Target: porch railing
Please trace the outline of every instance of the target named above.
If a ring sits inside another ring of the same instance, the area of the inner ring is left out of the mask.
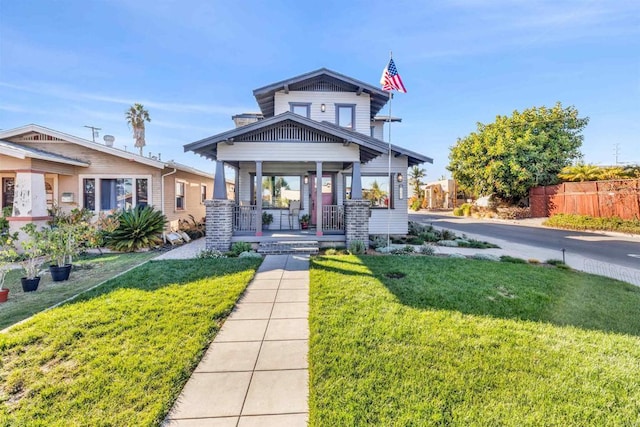
[[[344,230],[344,206],[340,205],[322,205],[322,227],[323,231],[339,231]]]
[[[247,206],[234,206],[233,225],[233,232],[242,231],[256,231],[257,221],[257,206],[253,205]]]

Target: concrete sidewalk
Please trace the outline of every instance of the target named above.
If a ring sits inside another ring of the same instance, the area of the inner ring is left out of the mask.
[[[217,426],[293,426],[306,426],[308,417],[308,365],[307,358],[309,331],[308,326],[309,294],[309,256],[289,255],[267,255],[232,313],[226,321],[186,385],[163,425],[172,427]]]

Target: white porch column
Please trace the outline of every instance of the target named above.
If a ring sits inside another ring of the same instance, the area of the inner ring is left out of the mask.
[[[256,161],[256,188],[254,189],[256,197],[256,236],[263,236],[262,229],[262,161]]]
[[[50,217],[47,210],[45,184],[45,172],[28,169],[26,170],[16,170],[13,207],[12,214],[8,219],[10,227],[10,232],[20,231],[20,228],[29,223],[35,223],[40,229]]]
[[[217,159],[216,164],[214,186],[214,190],[213,199],[219,199],[217,200],[227,199],[226,184],[224,168],[224,162]]]
[[[318,161],[316,164],[316,231],[316,236],[323,236],[322,225],[322,176],[322,162]]]
[[[361,173],[360,162],[358,161],[353,162],[352,171],[351,200],[358,200],[362,199],[362,190]]]

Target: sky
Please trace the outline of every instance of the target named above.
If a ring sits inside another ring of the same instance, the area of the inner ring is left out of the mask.
[[[530,0],[321,1],[115,0],[0,0],[0,129],[9,129],[33,123],[91,140],[90,126],[101,128],[97,142],[106,134],[115,136],[115,147],[133,151],[133,140],[124,113],[134,102],[142,103],[150,113],[145,151],[213,173],[213,162],[183,150],[183,145],[233,128],[232,114],[260,111],[252,94],[253,89],[324,67],[376,86],[391,52],[408,93],[394,95],[391,114],[402,118],[402,123],[392,125],[392,143],[433,158],[434,164],[424,164],[428,181],[451,175],[446,169],[450,147],[476,129],[478,123],[492,123],[496,117],[536,106],[575,106],[582,117],[590,117],[582,148],[585,162],[597,164],[640,163],[640,1]]]

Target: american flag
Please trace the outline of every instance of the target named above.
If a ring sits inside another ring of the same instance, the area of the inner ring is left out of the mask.
[[[382,90],[389,91],[396,90],[403,93],[407,92],[405,87],[398,73],[393,59],[390,59],[388,66],[384,69],[381,78],[380,83],[382,86]]]

